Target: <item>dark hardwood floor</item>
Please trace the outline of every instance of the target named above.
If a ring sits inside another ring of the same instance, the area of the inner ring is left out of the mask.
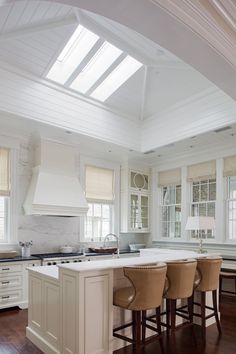
[[[198,326],[182,328],[176,332],[175,336],[171,336],[168,340],[165,334],[163,340],[164,348],[164,352],[161,351],[159,341],[148,345],[142,350],[142,353],[149,354],[232,354],[236,354],[236,337],[235,333],[236,323],[236,300],[229,297],[223,297],[221,307],[222,336],[219,337],[215,324],[207,328],[207,333],[206,344],[205,347],[201,339],[201,334]],[[42,352],[33,345],[25,336],[25,330],[27,323],[27,310],[21,310],[14,308],[15,309],[1,310],[0,313],[0,354],[42,354]],[[114,354],[129,354],[134,353],[132,346],[127,347],[127,348],[114,352]]]

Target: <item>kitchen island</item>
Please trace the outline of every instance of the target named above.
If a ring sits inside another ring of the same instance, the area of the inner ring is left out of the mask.
[[[29,270],[29,320],[27,330],[27,337],[46,354],[108,354],[121,347],[126,346],[125,342],[113,337],[112,332],[113,327],[130,320],[130,311],[124,311],[113,306],[113,290],[129,284],[123,273],[123,266],[153,264],[160,262],[190,258],[197,258],[205,256],[191,251],[179,251],[157,250],[153,253],[148,252],[141,252],[140,256],[129,258],[110,259],[55,266],[36,267]]]

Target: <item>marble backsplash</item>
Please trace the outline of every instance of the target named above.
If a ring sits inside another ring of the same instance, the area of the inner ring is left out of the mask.
[[[31,177],[34,155],[31,145],[26,143],[22,143],[20,150],[18,173],[18,241],[33,241],[33,245],[31,249],[31,253],[51,252],[55,252],[59,251],[60,247],[66,245],[71,245],[77,250],[84,247],[89,247],[90,243],[81,243],[80,226],[80,217],[70,217],[36,216],[25,216],[22,206],[26,195],[27,190]],[[149,239],[148,234],[120,234],[120,249],[128,249],[129,243],[144,243],[146,244]]]

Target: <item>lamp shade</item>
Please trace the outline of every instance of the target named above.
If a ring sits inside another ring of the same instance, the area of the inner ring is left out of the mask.
[[[188,217],[187,223],[185,229],[188,230],[210,230],[215,229],[215,219],[214,217],[196,216],[190,216],[192,217]]]

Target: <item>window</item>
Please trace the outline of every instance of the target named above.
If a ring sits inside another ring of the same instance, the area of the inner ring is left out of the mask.
[[[85,178],[86,184],[85,182],[86,197],[88,201],[89,206],[89,210],[85,219],[85,239],[91,241],[101,241],[109,233],[114,231],[114,198],[115,200],[114,191],[114,171],[110,169],[93,166],[86,166],[85,171],[86,175]]]
[[[231,240],[236,240],[236,176],[230,176],[232,177],[228,177],[228,192],[227,205],[228,225],[228,239]]]
[[[192,216],[206,216],[215,217],[216,190],[216,179],[205,179],[207,180],[193,181],[192,184],[192,192],[191,213]],[[206,231],[201,231],[201,236],[209,239],[213,239],[214,237],[212,230]],[[199,234],[198,235],[199,231],[191,231],[191,238],[198,238]]]
[[[61,84],[71,88],[81,93],[86,94],[91,97],[102,102],[109,98],[112,94],[143,66],[143,64],[97,35],[90,31],[80,24],[74,32],[69,40],[47,74],[47,78]]]
[[[162,237],[167,238],[181,238],[181,185],[172,185],[168,186],[162,186],[162,196],[161,215]]]
[[[9,167],[9,156],[10,154],[8,149],[2,148],[0,146],[0,243],[4,243],[8,241],[8,237],[9,231],[8,233],[9,219],[9,204],[10,188]]]

